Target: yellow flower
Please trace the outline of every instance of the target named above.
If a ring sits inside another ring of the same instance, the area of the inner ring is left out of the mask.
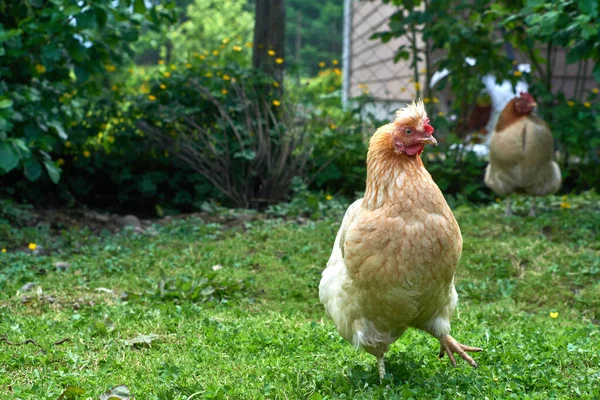
[[[158,59],[158,63],[159,65],[163,65],[165,64],[165,60],[161,59],[159,61]]]
[[[432,99],[433,103],[438,103],[439,101],[440,100],[436,97],[433,97]]]
[[[333,130],[337,128],[337,126],[335,124],[331,123],[330,125],[329,123],[329,128]]]
[[[221,92],[224,96],[225,95],[228,93],[227,89],[222,89]]]
[[[2,248],[1,252],[4,253],[8,252],[7,251],[6,248]]]
[[[87,150],[86,149],[83,153],[84,157],[89,158],[91,155],[91,153]]]
[[[156,96],[152,95],[149,95],[148,98],[150,101],[155,101],[157,99]]]
[[[192,68],[192,65],[190,63],[186,63],[185,66],[185,67],[189,69],[190,68]]]
[[[592,91],[594,94],[598,94],[599,93],[599,89],[598,88],[594,88],[593,90],[592,88]]]
[[[321,68],[325,67],[326,63],[325,65],[325,62],[322,61],[318,63],[318,66]]]
[[[328,195],[324,198],[328,201],[332,200],[333,197],[330,195]]]
[[[415,82],[414,84],[415,90],[418,90],[416,91],[420,90],[420,84],[419,82]]]
[[[63,158],[59,158],[57,161],[58,165],[64,165],[65,163],[64,159]]]
[[[70,141],[66,141],[65,143],[65,147],[70,148],[72,144],[71,143]]]
[[[222,41],[223,44],[226,44],[230,42],[230,39],[228,38],[224,38]]]
[[[176,68],[176,65],[172,65],[169,67],[173,70],[176,70],[177,66]]]
[[[253,43],[252,42],[248,42],[243,45],[246,47],[251,48],[253,47]]]
[[[444,113],[440,111],[439,113],[438,111],[438,116],[441,116],[439,117],[444,116]]]
[[[44,65],[40,64],[36,64],[35,67],[36,70],[38,74],[42,74],[46,72],[46,69]]]
[[[336,68],[333,70],[336,75],[339,76],[342,74],[342,73],[341,69],[337,68]]]
[[[107,139],[110,143],[114,143],[115,141],[115,137],[113,136],[108,136]]]
[[[268,50],[268,54],[269,56],[273,56],[277,53],[273,50]]]
[[[208,72],[203,76],[207,77],[211,77],[214,75],[210,72]]]
[[[111,88],[113,92],[114,91],[117,91],[118,89],[117,85],[113,84]]]
[[[205,59],[205,55],[199,55],[199,57],[202,61],[203,60]]]
[[[129,68],[128,71],[129,73],[133,73],[133,69],[131,68]]]
[[[275,61],[277,64],[282,64],[284,61],[284,59],[282,58],[276,58]]]
[[[589,108],[591,107],[591,103],[586,101],[586,102],[583,103],[584,107]]]
[[[161,83],[159,87],[164,90],[165,89],[168,87],[166,85]]]
[[[32,251],[36,250],[37,246],[37,244],[33,243],[29,243],[28,248]]]
[[[340,62],[336,59],[335,58],[332,62],[333,65],[338,65],[339,63]]]
[[[231,79],[229,75],[225,74],[222,76],[223,81],[224,80],[229,81]]]
[[[561,201],[560,208],[566,209],[570,209],[571,207],[570,203],[569,203],[565,201],[563,201],[562,203]]]
[[[400,90],[402,91],[400,92],[405,92],[407,90],[406,87],[402,87]]]
[[[217,50],[213,50],[212,54],[216,56],[219,55],[219,51]]]
[[[426,105],[427,104],[432,100],[430,98],[426,97],[424,99],[423,97],[423,101]]]
[[[569,107],[573,107],[575,104],[575,102],[573,101],[568,101],[567,104]]]
[[[163,75],[164,77],[169,78],[171,75],[171,73],[167,71],[168,72],[164,72]]]
[[[517,70],[513,72],[513,75],[517,77],[518,77],[522,76],[522,72]]]
[[[557,312],[550,312],[549,315],[551,318],[556,319],[558,317],[559,313]]]
[[[114,65],[108,64],[106,65],[105,66],[105,70],[108,72],[112,72],[116,71],[116,67]]]
[[[282,103],[278,100],[273,100],[272,103],[274,106],[279,107],[281,104]]]
[[[232,47],[233,51],[239,52],[242,51],[242,47],[238,45]]]
[[[277,87],[281,87],[280,86],[279,82],[275,81],[273,82],[273,86],[277,88]]]

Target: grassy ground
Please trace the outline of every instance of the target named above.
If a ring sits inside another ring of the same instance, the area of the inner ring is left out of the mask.
[[[0,342],[0,398],[55,399],[70,385],[86,391],[80,398],[96,399],[114,385],[126,384],[136,399],[229,398],[233,399],[416,398],[600,398],[600,210],[596,200],[569,199],[572,208],[546,207],[537,219],[520,216],[504,219],[499,205],[482,208],[460,208],[455,211],[464,235],[464,250],[458,274],[459,312],[453,320],[453,334],[461,342],[486,349],[475,356],[481,368],[473,369],[461,361],[456,369],[437,359],[438,343],[423,333],[410,330],[387,355],[388,381],[379,385],[374,357],[358,352],[341,340],[318,301],[317,286],[341,218],[335,211],[328,219],[301,224],[274,220],[256,221],[232,229],[195,220],[177,221],[156,228],[155,235],[127,233],[95,237],[83,231],[69,231],[53,238],[28,230],[33,240],[53,250],[49,256],[10,250],[0,255],[0,335],[7,339]],[[26,293],[18,291],[29,281],[38,285]],[[58,260],[71,265],[58,271],[54,266]],[[32,338],[36,343],[12,345]]]

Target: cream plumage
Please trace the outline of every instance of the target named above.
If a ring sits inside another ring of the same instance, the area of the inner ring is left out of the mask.
[[[459,227],[441,192],[424,167],[420,157],[424,144],[436,144],[422,101],[400,110],[394,122],[379,128],[371,138],[367,159],[367,180],[364,198],[357,200],[347,210],[319,286],[319,297],[341,336],[351,343],[377,357],[380,379],[385,373],[383,358],[390,345],[398,339],[408,327],[413,327],[426,331],[441,341],[440,357],[447,353],[454,364],[453,351],[473,365],[477,364],[464,352],[482,350],[461,345],[450,336],[450,318],[456,306],[457,296],[454,286],[454,274],[462,249],[462,238]]]
[[[531,95],[522,92],[519,97],[510,101],[501,113],[491,138],[490,149],[490,161],[486,169],[485,178],[485,184],[493,190],[498,196],[504,196],[513,193],[523,193],[533,196],[541,196],[557,192],[561,185],[561,175],[559,165],[553,160],[554,152],[553,137],[547,124],[542,119],[531,113],[536,105]],[[507,198],[507,204],[506,215],[511,215],[510,198]],[[535,198],[532,204],[530,215],[535,215]]]

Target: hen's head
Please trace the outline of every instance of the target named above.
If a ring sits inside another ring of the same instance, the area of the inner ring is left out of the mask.
[[[392,143],[396,154],[405,154],[411,157],[422,153],[425,144],[437,145],[436,139],[432,136],[434,129],[430,124],[422,101],[418,100],[397,111],[395,120],[392,124],[393,128],[390,133],[392,137]]]
[[[536,102],[530,94],[526,92],[521,92],[519,97],[515,100],[514,105],[515,109],[518,114],[524,115],[528,114],[532,112],[535,106],[537,106]]]

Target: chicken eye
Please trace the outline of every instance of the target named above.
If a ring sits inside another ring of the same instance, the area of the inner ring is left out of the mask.
[[[411,135],[413,134],[413,130],[409,128],[405,128],[404,130],[404,134],[407,135]]]

